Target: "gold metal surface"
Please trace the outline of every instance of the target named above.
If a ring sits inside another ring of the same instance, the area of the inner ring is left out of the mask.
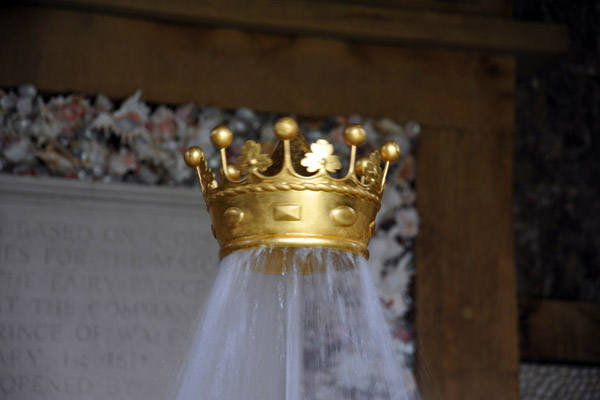
[[[226,127],[217,127],[211,134],[212,143],[220,149],[222,163],[221,182],[217,183],[214,173],[207,166],[204,152],[198,147],[189,148],[185,154],[185,162],[190,166],[196,168],[208,209],[213,221],[213,231],[220,245],[220,256],[223,257],[235,251],[265,247],[274,248],[321,247],[344,251],[368,257],[367,245],[374,229],[374,220],[380,205],[389,164],[399,158],[400,150],[396,142],[388,142],[368,157],[356,160],[356,146],[363,143],[366,136],[364,130],[358,125],[351,125],[344,130],[344,139],[351,147],[350,167],[344,178],[334,178],[328,173],[340,170],[341,164],[337,156],[333,154],[333,146],[325,140],[318,140],[309,147],[292,118],[282,118],[275,125],[275,133],[282,142],[276,149],[272,157],[262,153],[260,145],[252,141],[246,142],[235,166],[227,164],[226,149],[234,137]],[[386,162],[383,171],[380,164],[382,159]],[[275,268],[273,273],[282,273],[283,270]],[[305,271],[313,271],[312,267]]]

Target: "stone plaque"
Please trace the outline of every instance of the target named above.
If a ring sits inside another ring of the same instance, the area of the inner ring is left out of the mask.
[[[0,176],[0,400],[134,399],[155,400],[164,398],[167,387],[183,362],[191,332],[216,273],[218,244],[211,234],[210,223],[200,190],[144,187],[132,185],[89,183],[63,180]]]

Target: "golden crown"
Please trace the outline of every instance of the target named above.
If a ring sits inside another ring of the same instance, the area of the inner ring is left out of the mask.
[[[216,182],[215,175],[207,165],[205,154],[200,147],[190,147],[185,153],[185,161],[191,167],[196,168],[207,207],[213,222],[213,232],[220,245],[220,257],[236,251],[264,247],[321,247],[346,251],[368,257],[367,245],[375,227],[375,217],[379,209],[390,162],[397,160],[401,154],[397,142],[390,141],[367,157],[356,158],[356,148],[365,141],[366,135],[361,125],[350,125],[344,129],[344,140],[351,148],[348,172],[343,178],[335,178],[329,174],[340,170],[342,166],[338,157],[333,154],[333,146],[325,140],[318,140],[309,147],[296,122],[290,118],[282,118],[274,126],[275,134],[281,141],[271,157],[261,152],[261,145],[251,140],[246,142],[235,164],[227,163],[226,148],[232,143],[233,134],[226,126],[218,126],[210,134],[211,141],[220,151],[222,164],[220,184]],[[382,160],[386,164],[381,168]]]

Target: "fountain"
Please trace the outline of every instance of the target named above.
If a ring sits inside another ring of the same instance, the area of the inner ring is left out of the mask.
[[[365,141],[365,132],[359,125],[350,125],[344,132],[344,139],[351,148],[349,169],[343,178],[331,177],[342,167],[331,144],[321,139],[309,147],[293,119],[283,117],[275,126],[276,135],[281,141],[271,158],[261,152],[260,145],[251,141],[247,142],[236,164],[227,164],[226,150],[234,136],[226,127],[217,127],[211,134],[211,141],[220,149],[222,164],[220,184],[207,166],[203,151],[197,147],[188,148],[185,161],[197,170],[205,200],[213,221],[213,231],[220,245],[221,260],[218,274],[203,315],[197,326],[188,358],[168,397],[180,400],[204,399],[217,400],[319,400],[340,399],[407,400],[411,398],[404,376],[393,354],[390,335],[366,264],[368,240],[373,232],[390,162],[397,160],[401,152],[396,142],[388,142],[370,156],[356,160],[356,147]]]

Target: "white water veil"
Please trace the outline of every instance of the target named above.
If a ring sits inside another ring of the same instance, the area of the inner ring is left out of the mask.
[[[186,400],[412,400],[406,370],[401,369],[393,352],[391,338],[365,259],[360,256],[336,250],[316,248],[263,248],[232,253],[221,260],[217,277],[193,336],[187,359],[169,395],[169,399]]]

